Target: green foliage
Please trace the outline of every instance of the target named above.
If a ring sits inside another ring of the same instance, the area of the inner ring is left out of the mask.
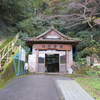
[[[18,29],[17,31],[17,27],[13,27],[9,26],[8,25],[7,30],[10,34],[14,34],[16,32],[17,34]],[[7,34],[8,34],[8,33],[7,32]]]
[[[17,25],[20,31],[21,30],[23,32],[29,33],[27,34],[30,36],[36,36],[46,31],[48,28],[49,27],[43,25],[47,23],[43,23],[46,21],[44,20],[43,20],[37,17],[38,18],[32,18],[32,17],[28,19],[18,23]]]
[[[92,76],[97,76],[98,74],[98,72],[96,71],[86,71],[86,74]]]
[[[83,67],[86,66],[86,58],[81,58],[80,55],[77,55],[75,61],[76,59],[76,63],[79,67],[80,66],[81,69]]]
[[[99,77],[100,75],[100,66],[94,66],[93,68],[89,68],[86,72],[87,75]]]
[[[29,53],[28,48],[30,47],[26,46],[24,39],[27,38],[28,38],[28,34],[26,33],[24,33],[20,32],[20,35],[18,40],[17,41],[16,45],[19,45],[17,46],[21,45],[26,51],[26,55],[28,55],[30,52]]]
[[[81,38],[81,43],[77,46],[77,50],[79,50],[79,51],[84,49],[85,47],[89,46],[90,42],[91,44],[90,37],[90,31],[88,30],[84,30],[86,31],[81,31],[76,34],[76,38],[77,37]]]
[[[93,33],[94,37],[93,35],[93,38],[95,41],[100,43],[100,27],[96,27],[98,28],[94,28]]]
[[[26,19],[28,20],[23,20],[23,21],[18,23],[17,25],[20,31],[21,30],[23,32],[28,32],[26,33],[31,34],[33,31],[33,24],[32,26],[33,19]]]
[[[91,54],[89,55],[96,54],[100,54],[99,52],[100,48],[100,43],[95,41],[96,40],[92,40],[90,45],[88,46],[90,47],[86,47],[84,50],[85,52],[89,52]]]
[[[18,1],[14,0],[7,0],[5,1],[5,0],[1,2],[0,0],[0,20],[2,17],[2,20],[6,20],[5,21],[8,26],[7,31],[8,34],[7,35],[14,33],[14,35],[17,31],[18,33],[18,29],[23,30],[28,33],[30,34],[31,33],[32,35],[33,30],[31,29],[35,27],[32,26],[31,20],[32,22],[35,21],[30,19],[34,17],[35,17],[46,9],[48,5],[47,4],[44,0],[40,1],[41,0],[16,0]],[[21,25],[18,27],[16,27],[16,25]]]
[[[1,17],[7,21],[7,22],[11,22],[8,24],[14,24],[20,20],[20,21],[24,19],[22,18],[28,17],[29,16],[27,10],[24,10],[29,7],[30,2],[27,0],[20,0],[22,1],[18,0],[17,1],[15,0],[8,0],[0,2],[1,10],[0,9]]]
[[[41,13],[46,10],[47,6],[48,8],[48,3],[47,5],[46,1],[42,0],[41,1],[39,0],[35,0],[33,1],[34,13],[35,18],[36,16],[37,15]]]
[[[20,32],[19,37],[19,38],[23,40],[24,39],[29,37],[27,33]]]
[[[18,39],[17,43],[15,44],[19,46],[20,44],[26,51],[27,53],[28,51],[28,46],[26,46],[25,41],[24,41],[20,39]]]
[[[79,53],[81,56],[82,57],[86,57],[86,55],[90,55],[90,56],[94,53],[98,54],[100,56],[99,50],[100,48],[99,32],[99,29],[94,29],[93,32],[93,40],[90,39],[90,34],[91,34],[89,29],[86,30],[82,31],[81,31],[75,34],[77,35],[74,36],[81,38],[81,44],[80,42],[78,46],[77,44],[77,49]]]
[[[98,66],[96,67],[100,69],[100,65],[96,65]]]

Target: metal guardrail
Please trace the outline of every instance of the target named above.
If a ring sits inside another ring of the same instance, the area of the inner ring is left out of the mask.
[[[19,33],[17,33],[17,34],[10,43],[8,43],[5,47],[0,50],[0,69],[2,69],[1,63],[4,58],[6,57],[5,63],[7,63],[9,59],[9,56],[11,56],[10,51],[14,49],[14,46],[16,42],[19,37]]]

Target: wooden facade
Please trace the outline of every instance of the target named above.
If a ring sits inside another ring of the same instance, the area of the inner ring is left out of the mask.
[[[59,32],[59,31],[52,27],[52,28],[48,30],[40,35],[36,37],[32,37],[28,38],[25,39],[27,45],[32,48],[32,54],[28,56],[29,71],[34,72],[42,73],[49,72],[55,72],[64,73],[66,72],[69,67],[70,69],[70,67],[73,62],[73,46],[76,46],[79,42],[80,41],[71,38],[71,39],[66,36],[63,34]]]

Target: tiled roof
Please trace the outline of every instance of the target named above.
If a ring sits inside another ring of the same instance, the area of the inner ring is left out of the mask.
[[[61,43],[66,43],[73,44],[77,44],[81,41],[71,38],[68,38],[68,37],[57,30],[53,27],[50,28],[50,29],[40,35],[36,37],[32,37],[24,39],[25,40],[27,45],[31,45],[37,43],[54,43],[52,44],[56,43],[60,44]],[[57,38],[59,39],[55,38],[53,39],[51,38],[52,39],[46,38],[47,39],[43,38],[43,37],[48,34],[48,33],[52,31],[53,30],[54,31],[62,37],[63,38]]]
[[[43,33],[36,37],[36,39],[38,39],[47,34],[51,31],[53,30],[54,31],[60,35],[61,36],[67,39],[70,39],[68,37],[57,30],[52,26],[51,28]]]
[[[76,42],[80,42],[80,40],[72,39],[69,40],[65,39],[42,39],[30,38],[26,38],[28,39],[24,39],[27,43],[28,41],[31,42],[42,42],[40,43],[45,42],[71,42],[69,43],[74,42],[72,43]]]

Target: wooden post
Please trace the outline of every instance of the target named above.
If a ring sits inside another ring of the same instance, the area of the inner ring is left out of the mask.
[[[69,55],[67,50],[66,52],[66,71],[67,71],[69,59]]]
[[[38,72],[38,60],[39,54],[39,50],[36,50],[36,72]]]

